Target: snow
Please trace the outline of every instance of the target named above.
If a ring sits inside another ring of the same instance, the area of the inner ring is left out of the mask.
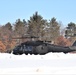
[[[71,75],[76,74],[76,54],[72,54],[68,53],[69,54],[59,53],[49,53],[45,55],[24,55],[26,54],[20,55],[16,55],[4,53],[0,53],[0,75],[12,75],[10,74],[15,75],[29,75],[33,74],[38,75],[42,74],[43,75],[52,74],[56,75],[57,74],[64,75],[68,75],[66,74]]]

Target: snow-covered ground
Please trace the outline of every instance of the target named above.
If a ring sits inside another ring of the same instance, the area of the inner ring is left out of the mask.
[[[45,55],[24,55],[26,54],[20,55],[16,55],[4,53],[0,53],[0,75],[32,75],[30,74],[39,75],[54,75],[58,74],[63,75],[74,75],[72,74],[76,75],[76,54],[72,54],[68,53],[69,54],[59,53],[49,53]]]

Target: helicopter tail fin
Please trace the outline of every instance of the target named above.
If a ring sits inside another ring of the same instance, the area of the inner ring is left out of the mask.
[[[75,41],[72,46],[76,46],[76,41]]]

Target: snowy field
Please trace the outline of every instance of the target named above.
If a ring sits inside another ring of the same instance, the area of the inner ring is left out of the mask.
[[[17,55],[2,53],[0,53],[0,75],[76,75],[76,54],[72,54],[68,53],[69,54],[59,53],[49,53],[45,55],[24,55],[26,54],[21,55]]]

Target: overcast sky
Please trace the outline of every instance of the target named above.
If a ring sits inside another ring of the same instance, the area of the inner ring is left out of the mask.
[[[67,25],[69,22],[73,22],[76,23],[76,0],[0,0],[0,24],[4,24],[8,22],[14,23],[19,17],[22,21],[22,19],[28,20],[30,17],[31,16],[37,11],[38,11],[38,12],[43,18],[48,20],[52,18],[52,17],[56,17],[57,21],[62,21],[63,25]]]

